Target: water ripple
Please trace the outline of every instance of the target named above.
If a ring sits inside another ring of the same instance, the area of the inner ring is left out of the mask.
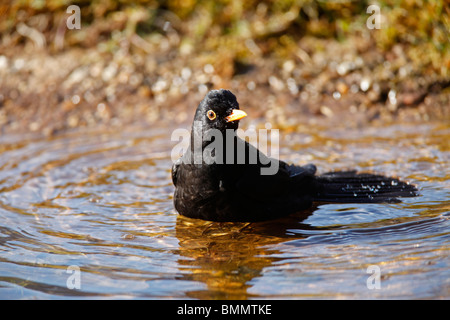
[[[306,144],[304,134],[291,133],[290,138],[282,143],[282,158],[298,163],[315,162],[322,172],[352,167],[368,171],[384,172],[409,179],[420,186],[421,197],[409,198],[398,204],[372,204],[352,205],[324,204],[293,216],[273,221],[257,223],[218,223],[188,219],[177,215],[172,204],[173,188],[170,177],[170,132],[165,128],[136,129],[122,132],[73,132],[51,138],[0,137],[0,297],[9,299],[24,298],[189,298],[318,298],[366,298],[381,297],[448,298],[450,219],[449,149],[441,142],[448,139],[447,129],[440,127],[403,128],[397,125],[380,132],[371,130],[354,132],[312,128]],[[381,270],[381,290],[374,291],[366,288],[367,268],[376,264]],[[67,284],[69,266],[80,267],[81,289],[70,289]]]

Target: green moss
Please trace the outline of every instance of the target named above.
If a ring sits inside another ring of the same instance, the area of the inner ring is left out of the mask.
[[[268,0],[264,1],[222,0],[213,1],[199,0],[184,0],[86,1],[50,0],[46,1],[26,0],[16,0],[7,5],[0,5],[0,11],[3,18],[0,22],[0,31],[2,35],[14,33],[16,25],[20,22],[27,22],[32,16],[43,15],[48,18],[48,23],[41,32],[50,40],[55,35],[61,18],[67,15],[65,11],[70,4],[79,5],[82,10],[82,24],[89,28],[89,33],[66,33],[67,44],[73,45],[90,46],[112,41],[108,36],[114,30],[124,31],[128,37],[135,33],[144,38],[157,34],[166,35],[160,20],[168,19],[181,39],[179,45],[188,43],[194,47],[197,54],[202,51],[220,50],[220,55],[227,51],[228,56],[247,57],[255,53],[245,47],[245,41],[249,39],[263,48],[261,54],[273,54],[281,58],[291,56],[299,39],[306,35],[323,38],[334,38],[343,41],[349,36],[355,36],[362,32],[368,32],[365,23],[370,15],[366,13],[369,1],[343,1],[335,2],[307,0]],[[450,10],[443,1],[399,0],[384,0],[378,2],[384,19],[381,30],[373,30],[369,32],[378,48],[387,51],[397,44],[408,45],[407,55],[422,66],[430,67],[441,73],[448,72],[450,44]],[[117,24],[117,16],[126,22]]]

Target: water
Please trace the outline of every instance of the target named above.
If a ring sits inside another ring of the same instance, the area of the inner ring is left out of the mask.
[[[172,206],[173,188],[170,177],[171,130],[164,127],[139,128],[122,131],[76,131],[50,138],[23,136],[1,136],[0,144],[0,299],[127,298],[223,299],[282,298],[450,298],[450,167],[450,126],[446,124],[415,125],[402,124],[379,128],[356,129],[308,127],[293,133],[281,132],[280,158],[297,163],[315,162],[321,172],[353,168],[398,176],[418,185],[422,196],[394,204],[322,204],[291,217],[263,223],[215,223],[179,217]]]

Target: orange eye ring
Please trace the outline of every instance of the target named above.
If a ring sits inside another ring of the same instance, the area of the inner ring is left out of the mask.
[[[209,110],[208,112],[207,110],[207,116],[210,120],[214,120],[216,118],[216,114],[213,110]]]

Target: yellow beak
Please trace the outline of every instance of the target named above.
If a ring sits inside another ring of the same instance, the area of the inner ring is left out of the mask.
[[[232,113],[224,119],[228,122],[239,120],[247,116],[247,115],[244,111],[236,109],[233,109]]]

